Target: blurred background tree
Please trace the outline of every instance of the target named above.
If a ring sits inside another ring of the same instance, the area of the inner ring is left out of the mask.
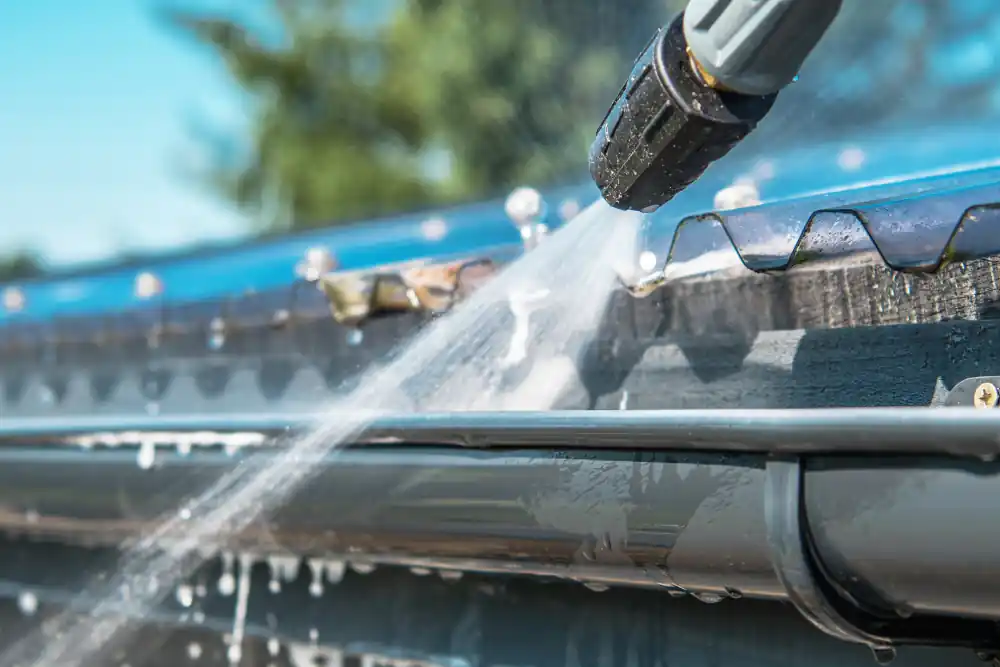
[[[278,28],[265,34],[232,17],[172,10],[168,19],[211,47],[226,63],[235,83],[248,94],[253,110],[252,136],[240,160],[220,153],[208,177],[212,185],[258,219],[261,231],[321,226],[430,205],[465,201],[502,193],[519,184],[543,185],[582,177],[586,150],[598,121],[653,27],[661,23],[682,3],[676,0],[395,0],[382,4],[364,0],[268,0]],[[356,17],[367,9],[380,12],[365,30],[358,27]]]
[[[44,267],[33,254],[26,252],[16,252],[8,255],[0,256],[0,283],[19,281],[39,277],[44,274]]]
[[[586,180],[584,156],[599,120],[650,33],[686,4],[681,0],[261,0],[273,18],[264,31],[234,17],[173,10],[169,20],[204,43],[225,62],[235,84],[249,97],[253,128],[234,154],[232,141],[220,141],[208,182],[250,214],[262,232],[336,224],[399,211],[501,195],[518,184],[542,186]],[[772,151],[804,136],[828,139],[891,128],[931,113],[937,120],[962,119],[998,100],[993,69],[971,79],[967,49],[992,5],[981,0],[902,0],[882,3],[848,2],[835,28],[804,68],[799,82],[782,93],[779,112],[755,134]],[[950,91],[960,84],[961,106]]]

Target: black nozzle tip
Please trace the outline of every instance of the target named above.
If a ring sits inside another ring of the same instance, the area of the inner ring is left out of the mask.
[[[713,163],[725,155],[756,126],[772,106],[776,95],[752,96],[721,92],[708,86],[692,69],[683,33],[682,15],[666,27],[660,29],[637,59],[629,76],[601,124],[589,152],[590,173],[606,202],[614,208],[649,212],[666,203],[698,178]]]

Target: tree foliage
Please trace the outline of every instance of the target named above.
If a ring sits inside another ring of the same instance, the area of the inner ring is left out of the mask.
[[[0,257],[0,284],[5,283],[24,280],[38,277],[44,274],[44,269],[40,262],[31,254],[22,252]]]
[[[628,64],[654,27],[668,18],[668,0],[397,0],[371,29],[361,29],[351,17],[372,4],[367,0],[268,0],[277,22],[267,35],[232,17],[173,12],[170,20],[205,43],[224,60],[235,83],[246,93],[253,107],[253,129],[245,156],[235,163],[221,159],[209,177],[221,192],[258,216],[266,227],[284,218],[300,226],[326,224],[428,205],[487,196],[521,183],[545,184],[581,171],[588,144],[602,112],[628,70]]]

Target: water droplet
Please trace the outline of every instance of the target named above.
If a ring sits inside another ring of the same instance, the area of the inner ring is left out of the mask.
[[[268,556],[266,559],[268,569],[269,579],[268,588],[271,593],[276,594],[281,591],[281,566],[274,556]]]
[[[270,656],[275,657],[279,655],[281,646],[279,640],[276,638],[270,638],[267,642],[267,649]]]
[[[321,561],[310,559],[308,562],[308,566],[311,572],[311,582],[309,586],[309,593],[314,597],[321,597],[324,591],[323,579],[325,564]]]
[[[206,617],[203,611],[197,611],[192,614],[192,620],[197,624],[204,624]]]
[[[682,598],[687,596],[688,592],[682,589],[676,588],[672,588],[668,590],[668,596],[675,598]]]
[[[317,644],[319,636],[318,628],[311,628],[309,631],[309,639],[311,644],[315,646]]]
[[[11,286],[3,290],[2,297],[2,303],[5,310],[12,313],[21,312],[26,304],[26,299],[23,290],[15,286]]]
[[[715,604],[724,600],[726,596],[715,593],[705,592],[692,592],[691,595],[696,599],[707,604]]]
[[[19,593],[17,601],[19,610],[26,616],[32,616],[37,612],[38,606],[38,600],[35,594],[29,591]]]
[[[316,282],[322,275],[335,269],[337,265],[336,259],[328,249],[320,246],[320,247],[309,248],[305,253],[303,259],[295,266],[295,274],[309,282]]]
[[[446,221],[440,218],[432,218],[421,222],[421,232],[424,238],[430,241],[438,241],[444,238],[447,234],[448,229]]]
[[[230,663],[235,664],[239,663],[242,657],[242,645],[245,634],[253,564],[255,558],[250,554],[245,553],[240,555],[239,562],[238,594],[234,614],[231,644],[227,652]]]
[[[585,582],[584,586],[589,589],[596,592],[604,592],[609,590],[611,588],[607,585],[602,583],[592,582]]]
[[[346,336],[346,341],[349,346],[357,346],[361,344],[364,340],[364,333],[359,329],[354,328],[349,331]]]
[[[157,296],[163,293],[164,285],[162,281],[157,275],[147,271],[137,273],[134,281],[133,292],[136,297],[141,300],[147,300]]]
[[[198,642],[193,642],[187,645],[187,653],[189,658],[193,660],[198,660],[201,656],[203,651],[201,646]]]
[[[855,171],[861,168],[865,163],[867,156],[863,149],[856,147],[849,147],[844,149],[838,154],[837,163],[841,170],[846,171]]]
[[[580,204],[575,200],[569,199],[562,202],[559,209],[559,214],[563,221],[567,221],[575,217],[580,211]]]
[[[725,590],[727,594],[730,599],[742,599],[743,595],[742,592],[734,588],[726,587]]]
[[[220,578],[218,584],[218,591],[224,596],[231,596],[235,591],[235,578],[233,574],[229,573],[224,573]]]
[[[30,524],[34,524],[39,521],[40,517],[39,513],[35,510],[27,510],[25,513],[25,521]]]
[[[346,564],[342,561],[330,560],[325,562],[326,574],[327,580],[332,584],[336,584],[342,581],[346,571]]]
[[[176,445],[178,456],[186,456],[190,454],[192,447],[191,442],[186,440],[181,440]]]
[[[896,649],[890,646],[881,646],[877,647],[872,647],[872,650],[875,661],[880,665],[886,665],[892,662],[896,656]]]
[[[350,565],[352,569],[356,572],[360,574],[371,574],[376,568],[375,564],[367,562],[352,562]]]
[[[282,589],[281,579],[292,583],[297,578],[299,565],[299,558],[294,556],[271,555],[266,558],[270,573],[270,577],[268,588],[272,594],[280,593]]]
[[[449,581],[456,581],[460,580],[463,576],[464,572],[457,570],[442,570],[438,573],[442,580]]]
[[[182,520],[186,521],[190,519],[192,515],[191,510],[187,507],[183,507],[179,512],[179,516]]]
[[[640,268],[644,271],[651,271],[655,269],[657,265],[657,257],[654,252],[646,250],[640,254],[638,262]]]
[[[215,351],[221,350],[226,345],[226,334],[225,330],[226,326],[223,319],[217,317],[212,320],[210,324],[210,331],[207,343],[208,349]]]
[[[176,600],[183,608],[190,608],[194,602],[194,589],[189,585],[183,584],[178,586],[175,593]]]
[[[236,589],[236,580],[233,572],[234,562],[234,556],[230,553],[224,553],[221,555],[223,571],[218,582],[218,590],[221,595],[226,596],[232,595]]]
[[[141,443],[137,455],[137,464],[140,469],[147,470],[153,467],[155,463],[156,453],[155,442],[147,440]]]
[[[427,576],[432,573],[431,569],[427,568],[419,567],[410,568],[411,573],[417,576]]]

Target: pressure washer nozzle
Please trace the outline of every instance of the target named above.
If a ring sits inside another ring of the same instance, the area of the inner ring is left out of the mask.
[[[649,212],[666,203],[698,178],[713,163],[727,154],[769,113],[779,91],[795,79],[804,62],[839,12],[842,0],[689,0],[686,11],[670,24],[660,29],[635,62],[632,72],[600,126],[590,151],[590,171],[605,200],[616,208]]]
[[[756,96],[721,91],[708,85],[695,70],[684,36],[682,16],[660,31],[637,60],[629,77],[602,123],[592,144],[589,157],[591,174],[606,201],[616,208],[649,212],[666,203],[699,177],[711,164],[725,155],[750,132],[772,107],[776,94]]]

